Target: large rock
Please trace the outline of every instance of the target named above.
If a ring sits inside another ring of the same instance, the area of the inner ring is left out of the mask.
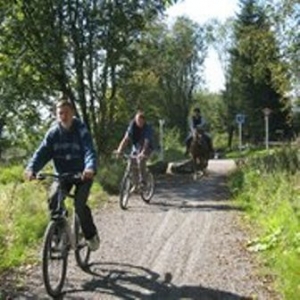
[[[192,161],[191,159],[187,159],[182,161],[176,162],[169,162],[166,173],[167,172],[169,174],[189,174],[193,172],[193,168]]]

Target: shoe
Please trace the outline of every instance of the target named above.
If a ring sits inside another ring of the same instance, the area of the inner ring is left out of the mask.
[[[93,238],[92,238],[88,240],[87,241],[88,246],[91,251],[95,251],[99,249],[100,244],[100,240],[98,234],[96,233]]]

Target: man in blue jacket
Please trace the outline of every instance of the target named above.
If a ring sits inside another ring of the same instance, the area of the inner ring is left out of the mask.
[[[87,202],[90,191],[97,168],[97,160],[92,138],[86,126],[79,119],[74,116],[74,109],[72,103],[66,100],[60,100],[56,106],[56,115],[57,121],[48,131],[45,136],[40,145],[33,155],[26,168],[25,172],[25,176],[30,180],[34,179],[36,175],[49,161],[53,161],[55,172],[59,174],[66,173],[82,173],[82,181],[75,183],[75,209],[81,222],[83,233],[91,250],[94,251],[98,249],[100,241],[96,227],[93,220],[92,214]],[[50,189],[49,206],[50,212],[55,208],[58,198],[58,185],[55,181]]]

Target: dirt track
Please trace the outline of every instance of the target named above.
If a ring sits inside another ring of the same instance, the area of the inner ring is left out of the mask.
[[[102,241],[100,249],[92,255],[90,269],[86,273],[80,270],[74,263],[73,255],[71,255],[63,299],[198,299],[202,300],[281,299],[271,293],[269,284],[263,277],[258,277],[256,264],[251,256],[244,248],[248,237],[239,227],[238,217],[242,212],[228,200],[228,195],[225,183],[225,175],[235,167],[232,160],[212,160],[209,164],[209,176],[194,182],[190,175],[171,175],[157,180],[156,194],[149,205],[145,204],[137,195],[129,200],[128,211],[122,211],[119,207],[117,198],[112,198],[105,207],[94,213],[96,222],[100,232]],[[23,291],[12,299],[49,299],[45,293],[41,278],[40,266],[30,271]]]

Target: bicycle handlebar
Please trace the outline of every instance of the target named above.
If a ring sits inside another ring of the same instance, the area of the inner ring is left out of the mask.
[[[123,158],[127,160],[129,159],[136,160],[140,160],[140,158],[138,154],[127,153],[123,152],[117,153],[119,152],[114,151],[113,154],[118,157],[118,156],[122,156]]]
[[[45,173],[41,172],[36,175],[36,179],[41,180],[43,180],[47,178],[48,177],[55,178],[53,179],[58,179],[59,181],[68,180],[81,180],[82,176],[82,174],[80,173],[64,173],[60,174],[50,173]]]
[[[139,158],[138,155],[134,154],[132,154],[122,153],[123,158],[128,159],[138,159]]]

